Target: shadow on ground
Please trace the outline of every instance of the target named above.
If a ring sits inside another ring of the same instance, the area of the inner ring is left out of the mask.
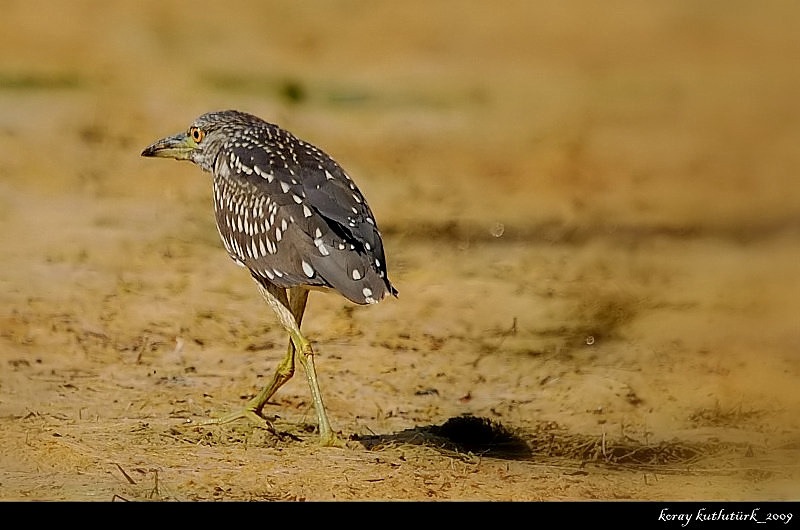
[[[389,446],[406,444],[426,446],[448,455],[462,458],[481,457],[516,460],[560,461],[581,467],[587,464],[597,464],[620,469],[667,472],[673,469],[685,471],[690,467],[700,467],[704,460],[724,454],[753,452],[747,444],[699,443],[676,440],[651,443],[626,436],[616,439],[601,435],[587,435],[570,433],[553,422],[542,422],[532,431],[507,428],[500,423],[484,418],[472,416],[458,416],[449,419],[442,424],[417,427],[386,435],[353,436],[352,440],[356,441],[369,450],[379,450]]]

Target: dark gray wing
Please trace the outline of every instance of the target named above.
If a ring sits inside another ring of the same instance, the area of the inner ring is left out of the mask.
[[[362,194],[336,162],[314,146],[301,141],[276,126],[269,126],[268,130],[256,132],[257,137],[240,139],[222,151],[229,153],[227,160],[218,160],[214,184],[217,222],[225,247],[234,259],[249,268],[254,276],[284,287],[303,285],[332,287],[354,302],[361,304],[380,301],[387,293],[397,294],[387,277],[383,244],[373,216]]]

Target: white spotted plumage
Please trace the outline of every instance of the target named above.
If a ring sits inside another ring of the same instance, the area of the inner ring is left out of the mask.
[[[397,292],[388,279],[382,240],[366,200],[348,174],[324,152],[275,125],[236,110],[203,114],[185,132],[161,139],[145,149],[141,155],[189,160],[213,175],[213,197],[217,228],[225,249],[236,263],[247,268],[257,283],[261,293],[290,337],[290,345],[270,384],[246,404],[244,411],[215,420],[220,423],[243,417],[265,419],[263,408],[275,391],[291,377],[297,355],[304,366],[317,415],[321,442],[325,445],[338,445],[338,440],[327,417],[314,367],[312,346],[300,329],[309,289],[317,287],[333,289],[355,303],[371,304]]]
[[[396,292],[386,273],[382,239],[366,200],[348,174],[323,151],[280,128],[251,115],[234,111],[225,111],[201,116],[192,124],[205,132],[205,138],[192,155],[193,162],[213,174],[216,220],[224,246],[233,259],[247,267],[257,280],[288,288],[297,285],[333,288],[355,303],[373,303]]]

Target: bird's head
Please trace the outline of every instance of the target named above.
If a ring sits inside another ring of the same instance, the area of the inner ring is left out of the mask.
[[[186,131],[160,139],[144,149],[141,155],[147,157],[157,157],[191,161],[206,171],[213,172],[215,160],[227,142],[235,137],[244,130],[264,122],[257,117],[238,111],[228,110],[223,111],[207,113],[197,118]]]

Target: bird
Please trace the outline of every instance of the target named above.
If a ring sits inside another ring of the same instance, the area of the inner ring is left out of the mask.
[[[334,292],[359,305],[378,303],[389,295],[397,297],[399,292],[389,280],[382,236],[366,199],[348,173],[327,153],[277,125],[245,112],[234,110],[207,112],[194,120],[185,131],[157,140],[142,151],[141,156],[190,161],[212,175],[213,201],[216,224],[223,246],[235,263],[247,269],[261,294],[289,336],[288,352],[278,365],[270,382],[241,409],[205,423],[220,424],[244,418],[273,428],[263,409],[276,391],[294,375],[296,358],[304,368],[318,422],[319,441],[322,446],[344,446],[331,426],[317,379],[312,345],[300,329],[310,289]]]

